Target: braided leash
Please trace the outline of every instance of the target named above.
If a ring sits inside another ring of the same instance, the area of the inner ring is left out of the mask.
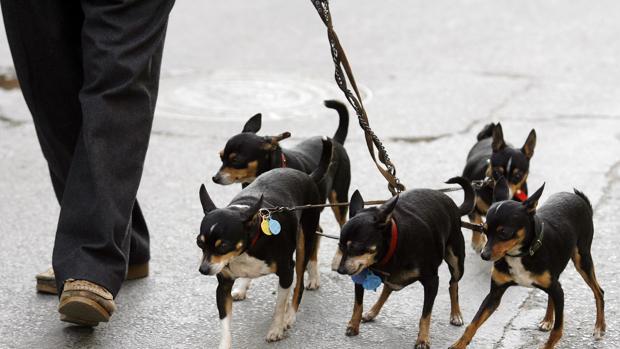
[[[371,157],[379,171],[388,182],[388,188],[392,195],[396,195],[405,190],[405,187],[396,175],[396,169],[389,156],[383,144],[379,138],[370,127],[366,111],[363,105],[361,95],[359,91],[349,63],[343,48],[333,27],[332,19],[330,10],[328,0],[311,0],[327,29],[327,33],[331,49],[331,53],[335,66],[335,81],[356,113],[361,127],[365,134],[366,143]],[[378,161],[375,153],[375,147],[377,148],[378,156]],[[349,83],[353,92],[348,87]]]

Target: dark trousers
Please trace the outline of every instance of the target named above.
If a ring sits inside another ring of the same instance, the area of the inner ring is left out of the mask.
[[[21,89],[31,113],[42,152],[47,161],[53,187],[61,207],[53,253],[53,266],[59,291],[67,278],[94,281],[116,295],[126,274],[128,264],[146,263],[150,258],[148,230],[136,197],[149,140],[158,89],[160,67],[168,16],[175,0],[0,0],[7,35]]]

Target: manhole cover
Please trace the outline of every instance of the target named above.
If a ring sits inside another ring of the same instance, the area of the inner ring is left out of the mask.
[[[178,119],[201,120],[209,121],[218,120],[247,120],[248,116],[261,112],[264,118],[278,120],[294,118],[307,115],[312,111],[322,107],[323,100],[330,99],[344,100],[344,96],[333,81],[320,81],[276,74],[249,72],[220,72],[206,73],[187,72],[162,76],[157,107],[158,116]],[[371,95],[368,89],[360,86],[364,101],[368,102]]]

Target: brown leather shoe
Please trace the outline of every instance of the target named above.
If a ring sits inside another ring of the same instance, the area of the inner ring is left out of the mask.
[[[55,275],[53,268],[49,268],[49,269],[35,276],[36,280],[36,288],[37,292],[47,294],[51,294],[55,295],[58,293],[56,287]],[[133,280],[143,278],[149,276],[149,262],[141,264],[129,265],[125,280]]]
[[[83,326],[96,326],[101,322],[107,322],[116,309],[116,306],[112,294],[103,287],[89,281],[68,279],[65,283],[60,299],[58,310],[61,315],[60,320]]]

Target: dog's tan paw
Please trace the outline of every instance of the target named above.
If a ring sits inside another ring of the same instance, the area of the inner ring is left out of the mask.
[[[480,233],[479,237],[475,238],[472,239],[471,244],[472,247],[477,254],[480,254],[486,244],[487,240],[486,235]]]
[[[291,308],[293,307],[289,307],[285,316],[285,327],[286,329],[290,329],[295,322],[296,320],[296,312]]]
[[[283,326],[280,326],[276,327],[272,327],[269,331],[265,339],[266,339],[267,342],[275,342],[283,339],[285,330]]]
[[[237,290],[233,290],[231,293],[232,297],[234,301],[242,301],[246,299],[247,297],[247,292],[245,291]]]
[[[605,329],[601,328],[595,328],[594,333],[593,331],[593,335],[596,341],[602,339],[605,334]]]
[[[461,326],[465,323],[464,322],[462,315],[459,313],[457,314],[452,314],[450,318],[450,324],[454,326]]]
[[[370,322],[374,321],[374,320],[378,314],[377,313],[372,311],[373,310],[368,310],[370,311],[365,312],[362,317],[362,322]]]
[[[553,327],[553,321],[549,321],[543,320],[538,325],[538,329],[541,331],[546,332],[550,331]]]
[[[346,330],[346,336],[357,336],[359,333],[359,326],[355,326],[349,325]]]
[[[426,341],[424,341],[420,340],[416,342],[415,349],[430,349],[430,343]]]

